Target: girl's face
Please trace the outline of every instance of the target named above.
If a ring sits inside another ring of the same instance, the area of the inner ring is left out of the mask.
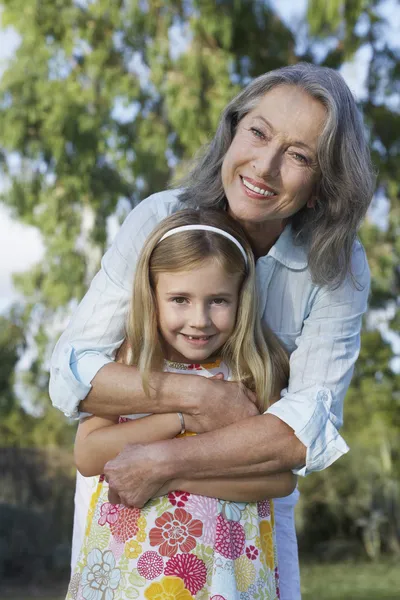
[[[257,106],[239,122],[236,133],[222,164],[222,180],[230,212],[240,222],[258,224],[273,220],[282,222],[297,212],[306,204],[312,207],[315,201],[315,191],[320,175],[317,160],[317,143],[323,129],[326,117],[326,109],[321,103],[296,86],[282,85],[271,90],[264,95]]]
[[[174,361],[200,363],[205,361],[219,350],[232,334],[235,326],[241,277],[237,275],[229,275],[217,262],[210,259],[194,270],[169,273],[161,273],[157,275],[155,289],[158,313],[158,326],[164,345],[165,358]]]

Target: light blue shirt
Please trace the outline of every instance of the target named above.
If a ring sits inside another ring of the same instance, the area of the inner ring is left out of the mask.
[[[306,249],[294,243],[291,227],[287,226],[267,255],[259,258],[256,266],[261,316],[285,345],[290,354],[290,378],[288,387],[281,392],[281,398],[267,410],[288,424],[307,449],[306,466],[294,472],[301,475],[326,468],[349,449],[339,433],[343,418],[343,402],[359,352],[362,315],[366,311],[370,276],[364,251],[360,243],[356,242],[353,249],[352,270],[357,286],[349,275],[342,285],[334,290],[313,284],[308,267]],[[139,254],[147,237],[161,220],[184,206],[177,199],[177,190],[170,190],[151,196],[139,204],[128,216],[111,246],[102,259],[101,269],[94,278],[90,287],[56,346],[52,357],[50,373],[50,395],[54,405],[70,417],[79,417],[78,406],[91,389],[91,382],[101,367],[112,361],[125,336],[125,324],[135,269]]]

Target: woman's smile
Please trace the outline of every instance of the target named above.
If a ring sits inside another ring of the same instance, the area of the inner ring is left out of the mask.
[[[242,183],[245,188],[245,193],[251,197],[256,197],[265,198],[272,197],[276,195],[276,193],[273,189],[262,182],[256,181],[248,177],[240,176]]]

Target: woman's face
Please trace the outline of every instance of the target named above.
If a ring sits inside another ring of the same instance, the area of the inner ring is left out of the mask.
[[[283,221],[296,213],[306,204],[312,207],[315,201],[315,192],[320,176],[316,153],[318,141],[324,126],[327,111],[324,106],[301,89],[291,85],[282,85],[271,90],[262,97],[258,105],[239,122],[236,133],[222,164],[222,180],[230,212],[234,218],[244,223],[261,223],[271,221]]]

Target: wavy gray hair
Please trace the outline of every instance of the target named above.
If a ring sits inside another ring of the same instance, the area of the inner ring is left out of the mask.
[[[317,147],[317,157],[321,173],[315,209],[303,208],[290,219],[298,243],[308,245],[308,257],[309,267],[314,283],[337,287],[351,271],[351,253],[358,229],[372,198],[375,180],[362,118],[351,92],[340,74],[332,69],[305,63],[293,65],[274,70],[255,79],[230,102],[223,112],[215,136],[181,184],[180,200],[192,206],[205,207],[225,207],[226,199],[221,176],[222,162],[235,134],[237,126],[241,119],[252,110],[269,90],[282,85],[296,85],[323,104],[327,111],[327,119]]]

